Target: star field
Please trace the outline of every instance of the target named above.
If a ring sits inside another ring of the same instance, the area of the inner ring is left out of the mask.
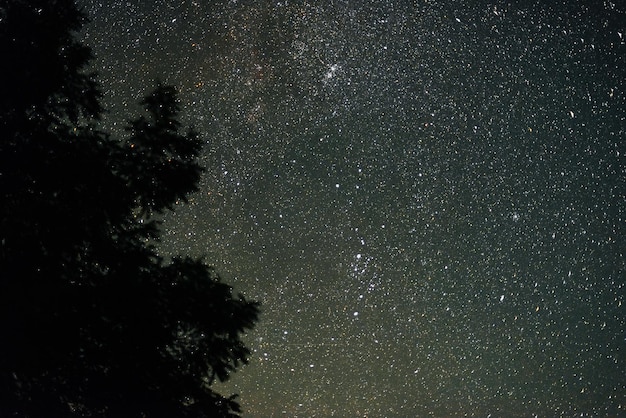
[[[626,208],[626,9],[621,2],[478,2],[400,1],[350,2],[143,1],[102,3],[86,0],[81,2],[92,19],[82,35],[95,52],[94,66],[106,91],[108,128],[120,131],[139,98],[159,79],[178,86],[186,124],[194,125],[207,137],[202,161],[207,170],[198,193],[164,220],[163,255],[183,252],[207,258],[239,292],[264,303],[260,324],[247,338],[253,351],[252,362],[219,388],[224,394],[239,393],[245,417],[460,416],[626,416],[626,321],[624,235]]]

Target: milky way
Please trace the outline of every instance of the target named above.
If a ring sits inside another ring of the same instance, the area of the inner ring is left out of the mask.
[[[115,132],[132,116],[133,104],[160,79],[179,88],[186,124],[195,125],[207,138],[202,160],[207,170],[198,193],[164,220],[163,255],[183,253],[206,257],[238,291],[263,303],[261,323],[246,339],[253,350],[252,361],[218,389],[226,394],[237,392],[247,417],[298,416],[485,416],[626,415],[626,323],[624,233],[626,206],[626,7],[617,1],[483,2],[478,1],[348,2],[143,1],[101,3],[82,1],[92,20],[81,35],[97,54],[94,63],[107,94],[109,128]]]

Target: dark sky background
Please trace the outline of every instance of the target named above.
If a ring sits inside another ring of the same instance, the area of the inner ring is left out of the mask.
[[[199,193],[164,221],[163,254],[187,253],[206,257],[238,291],[263,302],[263,318],[248,340],[253,352],[251,362],[220,388],[224,394],[238,392],[247,417],[474,416],[626,416],[626,272],[624,234],[626,211],[626,5],[621,1],[295,1],[81,0],[93,20],[82,34],[97,55],[94,63],[107,94],[107,127],[120,133],[124,121],[133,117],[134,105],[160,79],[180,88],[185,123],[194,125],[207,136],[202,160],[207,169]]]

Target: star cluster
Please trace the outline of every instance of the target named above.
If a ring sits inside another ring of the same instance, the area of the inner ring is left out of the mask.
[[[263,318],[248,340],[253,351],[252,362],[221,387],[224,393],[239,392],[246,416],[484,416],[626,415],[626,340],[624,231],[626,186],[626,10],[616,2],[499,2],[379,1],[369,2],[207,1],[100,2],[82,0],[92,20],[82,35],[97,55],[94,65],[106,90],[110,130],[120,130],[138,99],[159,79],[180,87],[185,123],[195,125],[207,138],[202,160],[207,169],[199,192],[164,221],[163,254],[188,253],[211,261],[238,290],[263,303]]]

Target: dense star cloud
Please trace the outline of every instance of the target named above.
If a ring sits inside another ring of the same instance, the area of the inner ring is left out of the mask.
[[[95,65],[109,94],[107,122],[113,130],[122,125],[137,98],[157,79],[180,86],[186,121],[206,135],[203,162],[207,169],[200,192],[164,221],[163,253],[189,252],[204,256],[250,297],[264,302],[262,320],[250,338],[255,358],[223,388],[224,393],[238,392],[247,417],[291,416],[556,415],[618,415],[626,413],[626,328],[624,235],[626,180],[626,10],[620,2],[497,2],[437,1],[315,2],[177,1],[98,2],[81,1],[92,20],[83,37],[96,53]]]

